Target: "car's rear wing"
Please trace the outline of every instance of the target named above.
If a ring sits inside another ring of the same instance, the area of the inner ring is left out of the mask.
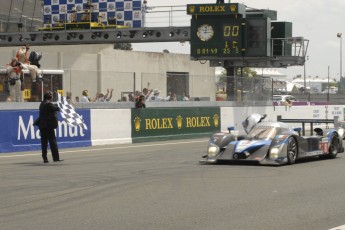
[[[339,117],[338,116],[334,116],[334,119],[283,119],[282,116],[278,115],[277,117],[277,121],[287,123],[301,123],[302,125],[302,134],[304,137],[305,133],[305,124],[308,123],[310,124],[310,134],[312,137],[314,129],[313,128],[314,123],[335,124],[334,125],[334,129],[337,130],[340,128],[341,129],[345,129],[345,121],[339,121]]]

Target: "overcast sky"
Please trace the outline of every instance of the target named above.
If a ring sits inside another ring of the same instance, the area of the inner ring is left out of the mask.
[[[248,7],[260,9],[268,9],[277,11],[277,21],[285,21],[293,23],[293,37],[301,36],[309,40],[308,54],[308,59],[306,63],[306,72],[307,76],[311,76],[328,77],[328,66],[330,66],[329,74],[331,78],[339,79],[340,74],[340,40],[337,36],[337,33],[344,33],[342,37],[345,37],[345,0],[334,0],[330,1],[322,0],[248,0],[239,2]],[[161,43],[159,44],[148,43],[144,44],[133,44],[134,50],[147,51],[162,52],[163,49],[167,49],[171,52],[176,53],[190,53],[190,47],[188,43],[184,44],[176,43]],[[182,0],[147,0],[149,6],[182,6],[189,4],[215,3],[217,1],[197,0],[190,1]],[[300,73],[303,77],[304,67],[291,67],[287,68],[279,69],[279,72],[286,75],[290,78]],[[148,22],[158,21],[163,19],[156,19],[147,17]],[[345,67],[344,63],[345,57],[344,52],[342,73],[344,77]],[[159,7],[155,9],[164,9]],[[185,21],[189,18],[187,15]],[[185,26],[189,25],[187,21]],[[225,4],[229,1],[225,0]],[[343,42],[345,47],[345,39]],[[234,3],[237,1],[230,1]]]

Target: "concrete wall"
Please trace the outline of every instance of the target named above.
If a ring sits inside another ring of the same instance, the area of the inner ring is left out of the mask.
[[[244,134],[242,123],[246,117],[253,113],[267,114],[266,121],[276,121],[279,114],[283,119],[332,119],[337,115],[341,121],[344,120],[345,105],[330,105],[326,106],[292,106],[291,108],[282,106],[242,107],[207,106],[203,107],[191,106],[187,107],[148,108],[143,111],[134,109],[94,108],[90,108],[76,109],[82,115],[88,129],[84,130],[80,127],[70,127],[60,117],[57,131],[57,135],[60,148],[83,147],[110,144],[132,143],[139,139],[142,141],[151,141],[161,139],[180,139],[200,137],[201,133],[204,137],[209,137],[214,130],[227,132],[227,126],[235,126],[235,130],[240,134]],[[0,105],[10,105],[5,108],[0,108],[0,118],[2,122],[2,127],[0,130],[0,152],[15,152],[36,150],[40,150],[40,138],[38,128],[33,126],[33,122],[38,116],[38,107],[39,103],[3,103]],[[147,125],[147,120],[153,124],[153,120],[155,120],[156,127]],[[293,127],[302,127],[301,123],[289,124]],[[326,124],[314,124],[314,127],[320,127],[324,128]],[[140,120],[139,132],[136,128],[136,121]],[[187,122],[188,118],[194,119],[195,122]],[[178,126],[178,118],[180,119],[182,126]],[[99,106],[105,103],[94,103]],[[220,116],[220,128],[218,120]],[[305,128],[308,130],[308,123]],[[215,118],[215,114],[220,115]],[[329,124],[330,129],[333,125]],[[305,134],[309,135],[309,131]]]
[[[91,124],[91,130],[93,130],[91,137],[92,145],[118,144],[125,143],[132,143],[131,134],[131,119],[130,121],[131,113],[131,109],[116,109],[118,110],[110,109],[95,109],[91,111],[91,117],[94,118]]]
[[[264,120],[271,121],[277,121],[277,117],[278,115],[285,119],[332,119],[336,116],[338,116],[340,120],[345,120],[344,113],[345,105],[329,105],[327,106],[294,106],[290,107],[280,106],[272,107],[274,106],[260,107],[221,107],[221,131],[227,131],[228,126],[235,126],[235,130],[238,130],[240,134],[244,134],[245,132],[242,126],[242,121],[249,115],[253,113],[258,113],[262,115],[267,113],[267,118]],[[302,127],[302,123],[292,123],[291,126],[296,127]],[[319,126],[327,126],[324,124],[315,124],[314,127]],[[311,125],[306,124],[306,130]]]

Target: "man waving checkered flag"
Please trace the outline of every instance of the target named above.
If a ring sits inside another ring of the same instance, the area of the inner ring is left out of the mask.
[[[61,115],[64,121],[69,125],[73,127],[79,126],[84,129],[87,130],[87,127],[83,119],[75,110],[72,105],[68,103],[65,97],[59,94],[58,95],[58,99],[57,104],[60,110]]]

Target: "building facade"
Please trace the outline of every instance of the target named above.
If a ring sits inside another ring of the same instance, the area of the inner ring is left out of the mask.
[[[190,60],[190,56],[186,54],[163,53],[127,51],[123,50],[114,50],[113,45],[106,44],[102,45],[75,45],[36,47],[32,46],[30,50],[42,53],[42,58],[40,62],[43,73],[47,70],[64,70],[62,82],[64,92],[71,92],[73,99],[76,95],[80,97],[83,90],[88,90],[91,98],[95,97],[96,93],[105,92],[114,88],[112,101],[115,102],[125,96],[136,91],[140,91],[144,88],[159,89],[161,97],[165,97],[170,93],[176,93],[179,99],[185,94],[193,98],[202,98],[205,100],[215,100],[215,94],[216,90],[215,81],[215,69],[206,64]],[[5,66],[15,54],[19,47],[9,47],[5,48],[0,48],[1,53],[0,60],[1,66]]]

